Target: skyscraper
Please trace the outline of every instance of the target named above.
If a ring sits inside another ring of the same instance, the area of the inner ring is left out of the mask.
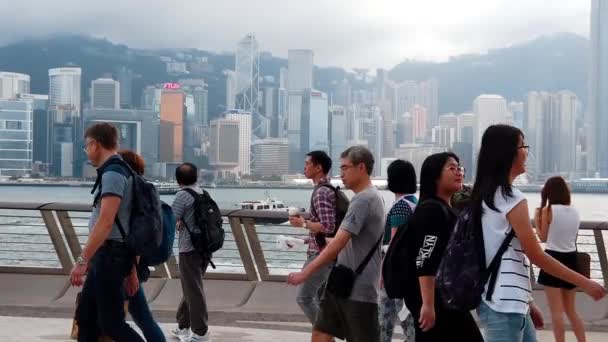
[[[239,166],[239,144],[235,144],[234,142],[239,140],[239,121],[224,118],[220,118],[210,121],[210,137],[209,160],[210,166],[214,167],[216,170],[227,171],[232,171]]]
[[[301,121],[301,148],[300,163],[303,169],[304,156],[308,151],[317,150],[321,150],[329,152],[329,141],[328,132],[329,134],[328,103],[327,94],[314,89],[307,89],[304,93],[303,97]]]
[[[86,157],[80,151],[79,147],[77,152],[74,146],[82,146],[84,140],[83,136],[81,114],[81,69],[73,67],[49,69],[49,118],[51,122],[51,134],[49,138],[51,161],[51,172],[56,176],[69,177],[78,176]]]
[[[238,122],[239,131],[237,147],[238,145],[238,165],[235,171],[240,175],[251,175],[251,148],[252,136],[251,113],[243,111],[234,110],[226,113],[225,118],[229,120],[233,120]],[[234,140],[230,143],[235,144]]]
[[[339,166],[338,168],[341,153],[347,148],[347,117],[345,108],[340,106],[331,106],[329,109],[329,139],[330,143],[329,154],[333,162],[332,175],[339,175],[340,171]]]
[[[132,70],[123,66],[116,69],[116,78],[120,85],[120,104],[121,108],[126,108],[128,109],[133,108],[133,84],[134,74]]]
[[[236,80],[235,95],[236,109],[238,109],[252,113],[257,113],[258,109],[259,81],[260,76],[259,63],[259,49],[257,41],[254,34],[249,34],[238,43],[235,59],[235,66]]]
[[[310,89],[314,87],[313,71],[314,63],[314,54],[312,50],[288,50],[288,89],[289,93],[301,92],[305,89]]]
[[[427,121],[427,109],[419,105],[415,105],[409,110],[412,115],[413,123],[413,136],[416,141],[423,141],[426,136],[428,119]]]
[[[231,70],[224,70],[225,79],[225,83],[226,91],[225,89],[226,97],[226,110],[231,110],[236,109],[236,101],[235,103],[236,95],[236,85],[237,81],[235,72]]]
[[[256,141],[252,143],[252,152],[253,156],[252,167],[253,174],[262,177],[279,177],[288,174],[288,143],[286,139],[269,138]]]
[[[184,149],[184,129],[185,107],[185,94],[180,90],[172,90],[164,89],[161,94],[160,113],[160,139],[159,158],[161,163],[182,162]]]
[[[477,155],[483,134],[488,127],[495,124],[502,124],[506,122],[508,114],[506,101],[501,95],[480,95],[474,100],[473,107],[476,120],[476,124],[474,127],[474,133],[473,147],[474,155]]]
[[[120,109],[120,83],[112,79],[104,78],[100,78],[92,81],[91,86],[91,108],[96,109]]]
[[[33,149],[33,113],[34,109],[33,100],[29,99],[0,99],[0,121],[2,121],[2,125],[0,125],[0,176],[23,176],[30,173],[32,169]]]
[[[30,76],[25,74],[16,73],[8,72],[0,72],[0,99],[12,99],[16,98],[18,94],[30,94]]]
[[[608,133],[608,95],[608,1],[604,0],[592,0],[591,4],[591,26],[590,30],[591,34],[591,56],[589,74],[589,100],[588,117],[586,121],[589,134],[589,146],[591,150],[588,155],[589,171],[594,172],[598,172],[601,177],[608,177]]]

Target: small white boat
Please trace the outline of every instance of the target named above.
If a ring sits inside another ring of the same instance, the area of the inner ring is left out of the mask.
[[[266,193],[266,199],[262,200],[258,200],[244,201],[239,204],[240,208],[244,210],[253,210],[267,212],[287,212],[289,208],[280,200],[270,197],[268,193]],[[279,224],[283,223],[287,221],[286,219],[274,218],[256,218],[256,223],[263,224]],[[298,208],[300,212],[305,212],[305,208]]]

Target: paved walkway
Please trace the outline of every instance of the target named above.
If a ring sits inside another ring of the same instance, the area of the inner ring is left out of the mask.
[[[0,316],[0,341],[7,342],[46,342],[61,341],[72,342],[68,337],[71,326],[71,320],[58,318],[41,318],[19,317]],[[291,331],[236,327],[211,326],[213,342],[265,342],[274,341],[305,342],[311,341],[309,333]],[[589,332],[586,337],[589,342],[604,342],[608,340],[608,333]],[[546,342],[553,341],[551,331],[539,331],[540,341]],[[173,324],[160,324],[167,335]],[[576,340],[570,332],[565,340],[570,341]],[[276,323],[288,328],[290,323]],[[300,326],[301,325],[295,322],[294,327]],[[257,323],[255,322],[242,322],[246,323]]]

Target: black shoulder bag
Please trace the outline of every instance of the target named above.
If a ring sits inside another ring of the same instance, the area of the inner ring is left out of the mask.
[[[363,271],[371,259],[371,258],[376,251],[383,238],[383,233],[374,245],[358,268],[354,271],[347,266],[338,264],[334,265],[331,271],[326,284],[326,291],[331,293],[340,298],[348,299],[352,292],[356,279]]]

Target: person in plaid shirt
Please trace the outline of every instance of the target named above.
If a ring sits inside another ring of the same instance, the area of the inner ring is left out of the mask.
[[[295,227],[301,227],[309,231],[307,258],[303,268],[312,262],[319,254],[325,245],[325,235],[335,234],[336,210],[336,198],[334,189],[330,184],[328,175],[332,165],[332,159],[323,151],[312,151],[305,156],[304,173],[307,178],[312,180],[315,185],[311,198],[310,219],[306,220],[300,216],[290,216],[290,224]],[[305,282],[298,286],[296,301],[310,322],[314,324],[319,308],[320,299],[318,294],[320,288],[326,281],[331,270],[331,265],[327,265],[317,272]]]

